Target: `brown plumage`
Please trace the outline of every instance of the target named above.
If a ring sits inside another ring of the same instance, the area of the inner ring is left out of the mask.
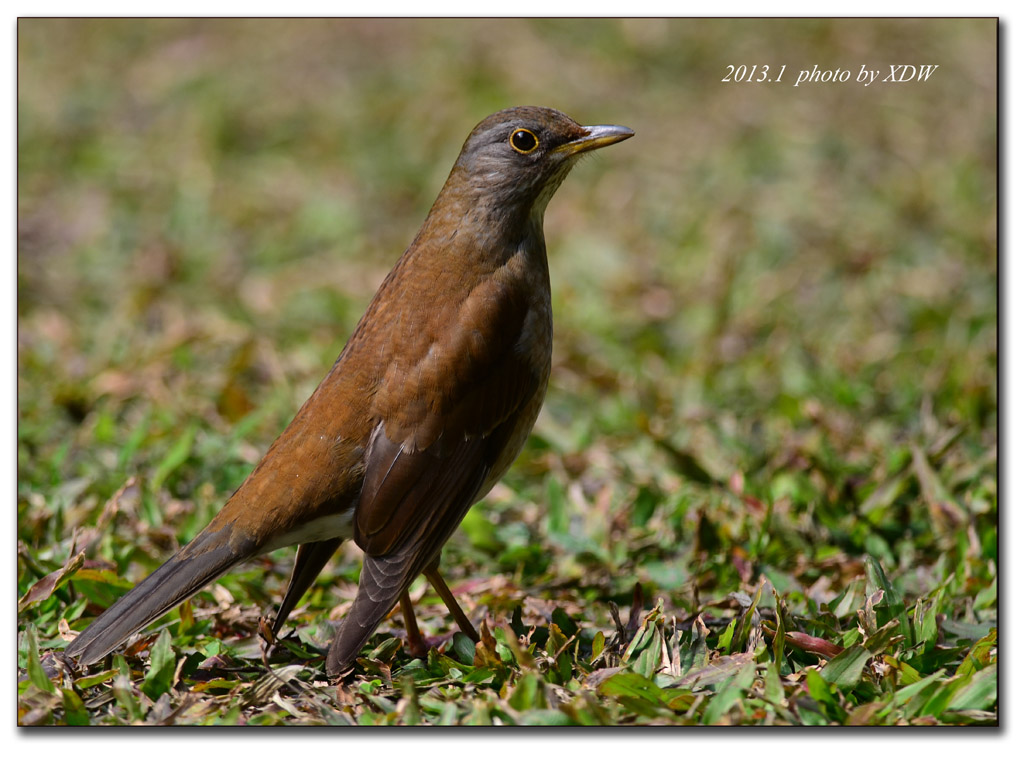
[[[435,568],[441,549],[468,510],[506,471],[522,447],[540,411],[550,371],[552,318],[542,215],[549,200],[581,153],[627,139],[633,131],[619,126],[582,127],[562,113],[547,108],[519,107],[492,114],[473,130],[419,233],[384,281],[332,369],[214,520],[188,545],[100,616],[73,641],[65,653],[89,664],[243,560],[279,547],[299,543],[295,568],[273,628],[275,633],[342,541],[352,538],[365,553],[357,596],[332,643],[326,666],[331,677],[344,672],[387,614],[401,598],[411,641],[421,646],[406,591],[417,574],[426,573],[464,630],[477,637]]]

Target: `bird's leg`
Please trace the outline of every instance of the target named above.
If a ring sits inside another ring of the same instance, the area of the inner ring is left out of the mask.
[[[423,573],[443,601],[458,624],[462,632],[475,643],[480,641],[479,635],[443,579],[439,571],[438,560],[436,560],[426,568]]]
[[[271,636],[275,638],[290,613],[306,591],[312,586],[320,572],[340,546],[343,538],[330,539],[301,544],[298,549],[286,592],[270,629]]]
[[[407,589],[402,595],[400,599],[401,608],[406,628],[410,654],[419,658],[425,657],[428,653],[428,648],[417,625],[413,606]]]

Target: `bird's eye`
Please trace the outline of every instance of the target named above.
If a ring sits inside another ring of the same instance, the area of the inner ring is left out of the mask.
[[[530,130],[524,128],[520,128],[513,131],[509,138],[509,142],[513,149],[522,154],[529,154],[533,152],[538,148],[539,144],[537,136]]]

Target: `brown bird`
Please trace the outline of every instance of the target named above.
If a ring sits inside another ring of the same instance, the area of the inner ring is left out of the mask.
[[[477,633],[438,573],[439,553],[472,504],[484,496],[511,465],[527,439],[541,408],[550,372],[553,316],[542,218],[548,202],[581,154],[630,138],[633,130],[615,125],[581,126],[560,111],[539,107],[515,107],[491,115],[474,128],[417,236],[384,280],[335,364],[289,425],[211,523],[186,546],[91,623],[65,651],[87,665],[105,656],[129,637],[243,561],[280,547],[299,544],[294,570],[273,626],[274,634],[342,542],[351,538],[365,552],[357,595],[330,646],[326,667],[332,678],[343,673],[399,600],[413,652],[424,653],[407,590],[417,575],[425,573],[465,633],[476,641]]]

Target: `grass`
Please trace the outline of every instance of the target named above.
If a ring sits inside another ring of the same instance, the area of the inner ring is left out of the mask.
[[[302,21],[24,19],[19,22],[18,183],[18,718],[21,725],[154,724],[476,724],[991,725],[998,721],[998,493],[995,22],[958,20]],[[416,231],[470,127],[494,109],[525,102],[557,106],[584,123],[627,123],[637,136],[574,171],[547,211],[556,325],[554,368],[546,406],[524,453],[504,481],[468,516],[445,550],[442,567],[485,636],[476,647],[460,636],[425,581],[413,585],[421,627],[444,642],[423,661],[406,655],[400,618],[389,618],[364,650],[357,679],[339,692],[324,681],[323,652],[355,589],[359,554],[344,549],[293,614],[283,640],[264,658],[259,622],[283,596],[292,554],[282,550],[230,574],[161,621],[114,659],[75,676],[59,660],[72,634],[206,525],[326,372],[382,277]],[[882,68],[907,61],[940,65],[923,84],[723,84],[727,64]]]

